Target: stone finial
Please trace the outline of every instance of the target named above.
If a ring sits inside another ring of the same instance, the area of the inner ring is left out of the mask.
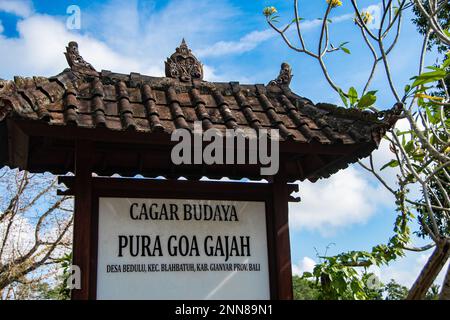
[[[289,64],[285,62],[281,64],[281,69],[279,74],[277,78],[269,83],[269,85],[279,85],[289,86],[293,76],[292,74],[292,70]]]
[[[188,82],[192,80],[203,80],[203,66],[199,60],[193,55],[191,51],[188,47],[184,39],[183,39],[180,45],[176,50],[175,53],[170,56],[165,63],[165,71],[166,77],[174,78],[179,80],[183,82]]]
[[[99,75],[98,73],[92,65],[84,60],[82,56],[80,55],[77,42],[71,41],[66,48],[65,55],[68,63],[71,69],[76,75],[81,76],[85,76],[98,77]]]

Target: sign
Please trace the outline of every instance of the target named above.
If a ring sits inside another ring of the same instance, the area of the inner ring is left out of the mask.
[[[252,201],[225,201],[166,199],[118,198],[100,197],[99,202],[97,280],[97,299],[270,299],[268,252],[265,203]]]

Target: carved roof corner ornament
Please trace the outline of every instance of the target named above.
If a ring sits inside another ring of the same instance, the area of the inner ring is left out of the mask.
[[[284,86],[288,87],[289,86],[293,76],[292,73],[292,69],[289,64],[285,62],[281,64],[281,69],[279,74],[277,78],[269,83],[269,85],[273,85]]]
[[[165,63],[165,71],[166,77],[174,78],[179,80],[183,82],[189,82],[192,80],[203,80],[203,66],[199,60],[193,55],[191,51],[188,47],[184,39],[183,39],[181,45],[176,49],[175,53],[170,56]]]
[[[80,54],[78,48],[78,43],[73,41],[67,45],[65,55],[68,63],[73,73],[78,76],[99,77],[99,73],[95,69],[90,63],[86,62]]]

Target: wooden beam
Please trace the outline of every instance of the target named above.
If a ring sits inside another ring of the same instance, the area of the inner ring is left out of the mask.
[[[14,167],[18,167],[22,170],[28,169],[29,147],[29,136],[18,126],[11,120],[7,121],[8,133],[8,138],[9,152],[8,150],[9,158],[9,163]]]
[[[86,140],[102,142],[119,143],[128,144],[132,141],[134,145],[142,144],[149,145],[172,146],[177,143],[170,140],[170,134],[166,133],[148,133],[128,130],[129,131],[114,130],[106,128],[85,128],[74,126],[53,126],[40,122],[25,120],[15,120],[14,122],[25,132],[30,136],[49,137],[53,138],[57,137],[62,140]]]
[[[266,200],[273,195],[271,184],[266,183],[233,182],[168,180],[160,179],[116,178],[93,177],[91,181],[91,187],[98,196],[110,196],[123,193],[123,189],[135,192],[141,196],[156,197],[160,196],[166,198],[168,194],[187,199],[192,198],[193,190],[198,190],[195,194],[199,200],[201,197],[210,198],[212,194],[219,200],[236,200],[238,199],[259,201]],[[69,190],[59,193],[62,195],[74,195],[78,194],[77,189],[76,178],[72,176],[60,176],[58,182],[66,186]],[[298,184],[286,184],[284,191],[286,193],[285,197],[294,201],[298,200],[289,196],[294,192],[298,192]]]
[[[152,145],[152,148],[159,146],[164,148],[173,146],[177,143],[170,140],[170,134],[166,133],[158,133],[114,130],[106,128],[85,128],[73,126],[49,126],[48,124],[34,121],[20,120],[13,121],[29,136],[53,137],[68,140],[72,140],[76,139],[97,141],[102,142],[109,142],[114,144],[121,143],[129,146],[131,140],[134,145]],[[304,143],[297,141],[280,141],[280,152],[292,154],[308,154],[315,153],[319,154],[340,155],[351,154],[364,145],[372,145],[372,143],[338,144]],[[204,142],[205,146],[208,143]]]
[[[323,172],[325,172],[330,169],[336,166],[341,162],[346,163],[351,163],[352,158],[353,158],[358,154],[362,153],[365,147],[367,149],[371,148],[370,145],[364,145],[354,151],[354,153],[341,156],[337,157],[334,157],[333,160],[329,161],[325,161],[318,155],[314,155],[312,156],[317,156],[317,160],[320,163],[315,170],[311,170],[313,171],[307,173],[306,178],[309,179],[313,179],[318,177],[316,176],[321,176]]]
[[[7,121],[2,121],[4,122],[0,122],[0,163],[5,164],[10,164],[9,152],[8,133]]]
[[[274,231],[273,229],[275,244],[276,264],[275,264],[277,279],[277,286],[278,290],[276,298],[282,300],[293,300],[292,273],[290,249],[289,224],[288,219],[288,204],[290,192],[289,191],[286,177],[281,167],[280,172],[275,176],[271,184],[272,188],[273,224]]]
[[[94,152],[93,142],[85,140],[80,140],[76,142],[75,163],[75,175],[74,179],[75,189],[75,202],[74,221],[73,244],[73,264],[79,267],[81,272],[81,289],[72,289],[72,300],[87,300],[91,297],[89,295],[91,282],[90,279],[91,235],[92,205],[92,156]]]
[[[305,143],[300,142],[295,140],[293,141],[284,141],[280,142],[280,152],[282,153],[294,155],[302,155],[316,153],[331,155],[343,155],[352,153],[363,145],[368,143],[341,144],[322,144],[317,142]]]

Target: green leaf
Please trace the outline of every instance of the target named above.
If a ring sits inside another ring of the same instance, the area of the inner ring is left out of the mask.
[[[278,18],[281,16],[277,15],[275,16],[270,16],[270,21],[278,23],[279,22]]]
[[[342,50],[344,52],[348,54],[351,54],[350,50],[344,45],[346,45],[350,42],[344,42],[340,44],[338,48]]]
[[[398,166],[399,164],[397,160],[392,160],[390,161],[381,167],[380,171],[383,170],[388,167],[394,168]]]
[[[343,52],[347,54],[351,54],[350,50],[348,48],[344,47],[340,47],[340,48]]]
[[[409,154],[413,151],[414,151],[414,142],[415,141],[411,140],[409,141],[408,141],[404,147],[405,151]]]
[[[444,68],[444,69],[450,66],[450,54],[449,56],[443,63],[442,68]]]
[[[354,105],[358,100],[358,94],[355,88],[353,87],[351,87],[348,92],[348,97],[351,105]]]
[[[294,18],[291,23],[293,23],[297,21],[300,22],[306,19],[300,17],[297,19]]]
[[[357,107],[360,109],[364,109],[371,106],[376,102],[377,98],[374,94],[368,93],[367,92],[359,101]]]
[[[339,88],[339,91],[338,91],[341,98],[341,99],[346,107],[348,107],[348,102],[347,98],[342,90],[342,89]]]
[[[421,154],[413,155],[413,160],[418,162],[422,162],[424,159],[424,155],[423,153]]]

